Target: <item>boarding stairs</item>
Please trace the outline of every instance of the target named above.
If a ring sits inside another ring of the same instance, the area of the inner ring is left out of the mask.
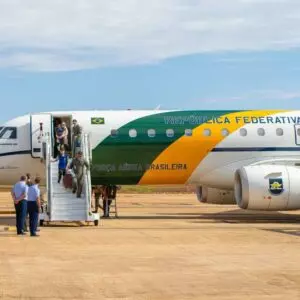
[[[86,220],[87,216],[86,213],[88,210],[88,204],[89,202],[88,195],[86,195],[86,189],[83,190],[83,194],[81,198],[76,198],[76,194],[73,194],[70,190],[65,188],[61,179],[61,183],[58,183],[58,171],[57,162],[51,162],[50,170],[51,190],[51,211],[50,213],[52,221],[75,221]]]
[[[81,198],[77,198],[70,189],[66,189],[63,184],[63,178],[59,184],[58,181],[58,162],[53,160],[51,156],[51,143],[45,141],[44,146],[44,151],[46,170],[47,194],[47,207],[40,217],[41,223],[45,222],[93,222],[97,226],[100,217],[99,214],[92,213],[91,206],[91,177],[90,170],[85,170],[85,179],[83,191]],[[83,152],[83,156],[90,164],[91,160],[91,149],[88,135],[84,134],[81,145],[81,151]]]

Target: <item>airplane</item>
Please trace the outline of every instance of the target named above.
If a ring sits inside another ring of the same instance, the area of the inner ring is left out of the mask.
[[[203,203],[220,204],[236,204],[243,209],[278,211],[300,209],[300,111],[274,110],[233,111],[167,110],[156,111],[150,110],[96,111],[76,111],[36,113],[15,118],[0,126],[0,185],[10,185],[16,182],[21,174],[29,173],[41,175],[45,183],[45,164],[41,163],[42,151],[42,141],[45,136],[49,136],[54,151],[54,142],[55,123],[64,121],[70,129],[75,118],[89,137],[92,154],[91,180],[93,185],[101,184],[132,185],[166,185],[187,184],[196,186],[198,200]]]

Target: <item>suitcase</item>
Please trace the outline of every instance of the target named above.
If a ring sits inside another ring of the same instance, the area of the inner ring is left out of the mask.
[[[73,185],[72,186],[73,182],[73,179],[71,174],[66,174],[63,179],[63,183],[65,188],[70,189],[72,189]]]

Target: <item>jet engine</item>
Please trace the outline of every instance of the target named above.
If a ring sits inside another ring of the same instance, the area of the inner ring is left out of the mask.
[[[236,204],[233,191],[227,190],[222,190],[213,188],[209,188],[204,186],[198,186],[196,191],[198,200],[203,203],[216,204]]]
[[[278,211],[279,210],[291,210],[300,209],[300,168],[295,166],[273,165],[254,165],[244,167],[236,171],[235,176],[235,184],[234,191],[236,203],[243,209],[256,210]]]

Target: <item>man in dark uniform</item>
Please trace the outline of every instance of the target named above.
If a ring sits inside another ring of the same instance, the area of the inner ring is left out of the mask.
[[[84,168],[85,166],[88,170],[89,168],[89,164],[86,159],[83,158],[83,155],[81,151],[79,151],[76,155],[76,156],[72,161],[69,168],[73,170],[76,176],[77,186],[77,198],[81,198],[84,182]]]

